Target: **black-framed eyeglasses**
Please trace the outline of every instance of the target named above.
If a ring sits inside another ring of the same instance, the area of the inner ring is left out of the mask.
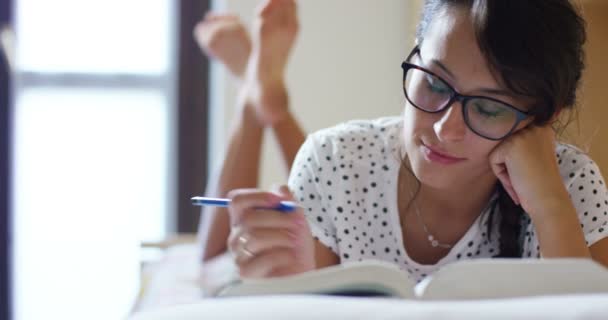
[[[530,113],[520,110],[513,106],[499,100],[488,97],[463,95],[459,93],[443,79],[434,73],[422,67],[410,63],[411,58],[420,52],[417,45],[402,64],[403,74],[403,88],[406,99],[419,110],[430,113],[439,113],[452,106],[454,102],[459,101],[462,106],[463,118],[468,128],[476,134],[484,138],[492,140],[501,140],[511,135],[520,122],[529,117]]]

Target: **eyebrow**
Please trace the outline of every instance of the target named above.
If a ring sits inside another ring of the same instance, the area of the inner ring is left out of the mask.
[[[517,96],[509,91],[500,89],[482,88],[478,90],[485,94],[495,95],[506,96],[504,97],[514,98]]]
[[[449,76],[453,79],[455,79],[456,78],[452,72],[442,63],[438,60],[436,59],[432,59],[431,62],[437,66],[445,72]]]

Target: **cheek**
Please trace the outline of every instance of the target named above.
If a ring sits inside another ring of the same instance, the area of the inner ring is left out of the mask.
[[[419,111],[411,105],[406,104],[403,113],[403,141],[406,152],[411,155],[416,155],[419,151],[421,136],[431,140],[436,136],[433,130],[433,125],[435,120],[432,115]],[[468,158],[466,166],[467,170],[471,170],[479,173],[490,170],[489,161],[489,157],[491,153],[500,143],[500,141],[494,141],[483,138],[469,131],[464,141],[460,143],[459,153]],[[416,161],[414,158],[410,160]]]
[[[500,143],[500,141],[491,141],[475,135],[471,135],[465,145],[466,147],[466,153],[470,163],[470,166],[474,168],[479,171],[483,171],[490,170],[489,157],[492,152]]]
[[[467,144],[470,148],[472,153],[477,157],[482,157],[487,159],[495,148],[503,141],[496,141],[487,139],[479,136],[471,132],[471,134],[467,136]]]
[[[433,122],[432,115],[422,112],[418,110],[414,107],[406,103],[403,114],[404,136],[406,142],[414,140],[430,130],[433,130]]]

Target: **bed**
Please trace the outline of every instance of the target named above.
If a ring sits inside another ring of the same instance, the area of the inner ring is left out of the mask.
[[[142,294],[138,304],[130,320],[198,319],[375,319],[599,319],[608,320],[608,294],[592,294],[528,297],[522,298],[464,301],[422,301],[381,298],[361,298],[326,296],[300,295],[247,297],[235,298],[210,298],[208,292],[202,291],[199,284],[203,282],[210,293],[235,270],[220,262],[209,268],[202,278],[198,264],[194,245],[180,245],[168,249],[164,258],[156,267]]]

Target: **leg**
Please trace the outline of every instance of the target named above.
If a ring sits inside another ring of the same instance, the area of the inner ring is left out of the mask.
[[[255,24],[255,33],[257,46],[256,55],[265,54],[271,55],[272,59],[256,59],[257,63],[252,64],[256,70],[269,70],[270,76],[263,76],[272,80],[264,83],[273,84],[284,92],[284,71],[291,48],[299,30],[295,2],[291,1],[269,1],[258,9],[258,16],[268,20],[275,20],[271,23],[264,23],[258,18]],[[207,56],[220,60],[240,83],[243,79],[252,49],[252,42],[244,25],[236,15],[228,14],[208,13],[203,20],[196,27],[194,31],[195,37],[200,47]],[[271,104],[266,107],[260,102],[256,108],[262,120],[278,118],[269,125],[278,141],[284,163],[288,174],[297,152],[305,137],[304,133],[294,116],[291,112],[281,112],[285,108]],[[273,62],[268,67],[261,65],[266,61]],[[282,114],[279,118],[273,114]]]
[[[208,184],[206,194],[213,197],[225,197],[230,190],[240,188],[255,188],[258,184],[258,176],[263,129],[258,123],[256,118],[250,107],[244,105],[235,120],[229,136],[226,152],[219,171],[214,172]],[[230,230],[229,216],[226,208],[212,207],[202,207],[198,235],[202,250],[202,260],[206,261],[226,251],[226,244]]]
[[[299,29],[299,23],[297,17],[297,7],[294,0],[272,0],[265,3],[258,11],[258,18],[254,25],[254,44],[247,75],[252,85],[251,89],[253,101],[260,121],[271,128],[278,142],[288,174],[296,154],[305,138],[305,134],[289,108],[289,99],[285,84],[285,72],[287,61]]]
[[[259,125],[257,119],[249,106],[244,106],[240,99],[236,117],[229,134],[227,147],[221,169],[210,177],[206,192],[207,196],[220,197],[225,197],[230,190],[237,188],[256,187],[258,183],[258,171],[263,127]],[[223,14],[208,13],[203,20],[194,28],[194,36],[201,49],[208,57],[219,60],[238,81],[242,82],[251,50],[251,41],[245,27],[237,16],[228,14]],[[229,230],[228,214],[224,208],[202,208],[198,231],[199,239],[202,244],[202,259],[205,261],[225,251],[225,245]]]
[[[264,127],[271,126],[278,136],[284,158],[289,168],[299,147],[304,139],[304,134],[288,109],[287,93],[284,84],[284,72],[286,62],[298,30],[294,0],[269,0],[261,7],[256,18],[254,45],[247,66],[244,82],[241,87],[241,98],[239,102],[239,114],[228,141],[228,148],[219,175],[213,179],[207,194],[211,196],[225,196],[231,189],[257,187],[262,133]],[[226,251],[226,243],[230,230],[226,208],[204,208],[199,229],[199,234],[203,243],[203,260],[205,261]],[[228,59],[220,53],[226,51],[216,51],[215,56],[226,63],[232,63],[236,59]]]

